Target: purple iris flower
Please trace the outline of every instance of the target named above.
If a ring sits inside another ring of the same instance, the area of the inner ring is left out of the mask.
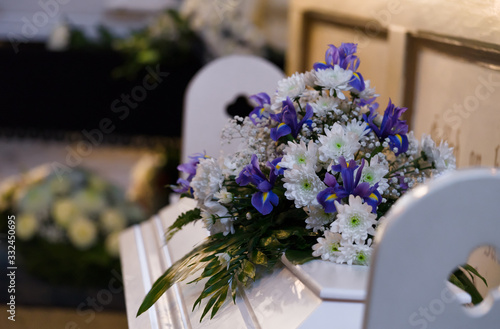
[[[188,157],[190,158],[189,162],[180,165],[176,168],[181,172],[187,173],[188,175],[187,179],[179,178],[177,181],[178,187],[171,189],[175,192],[180,193],[184,193],[190,191],[190,183],[196,174],[196,168],[199,163],[200,159],[206,158],[206,153],[196,153]]]
[[[297,113],[292,101],[288,96],[287,99],[282,102],[282,111],[277,114],[272,114],[270,115],[273,120],[279,123],[277,127],[271,128],[270,136],[274,141],[278,141],[280,137],[282,137],[291,134],[295,139],[305,123],[311,127],[312,122],[313,121],[309,119],[313,116],[313,111],[312,107],[308,103],[306,106],[306,113],[302,119],[298,123]]]
[[[390,99],[389,103],[384,113],[384,116],[380,128],[373,122],[377,115],[374,109],[371,109],[369,116],[363,115],[364,119],[379,138],[382,141],[389,137],[389,145],[391,149],[398,148],[398,150],[395,154],[396,156],[407,151],[408,149],[408,139],[406,135],[408,131],[408,126],[405,120],[400,120],[400,117],[408,108],[394,106],[394,105]]]
[[[252,111],[249,115],[250,118],[254,124],[256,123],[254,117],[253,119],[254,114],[260,119],[265,116],[264,115],[265,111],[265,106],[266,104],[270,104],[270,96],[265,93],[259,93],[248,97],[253,101],[258,104],[257,105]]]
[[[376,209],[381,199],[379,192],[377,191],[378,183],[372,186],[367,182],[359,183],[365,162],[363,158],[359,167],[354,159],[347,162],[344,157],[339,157],[339,164],[331,167],[334,172],[340,172],[342,179],[342,185],[337,183],[334,176],[329,174],[325,175],[325,182],[329,187],[318,194],[317,199],[320,204],[324,207],[326,213],[336,212],[334,204],[335,199],[337,201],[350,195],[359,196],[368,204],[372,207],[372,212],[376,212]]]
[[[336,189],[338,189],[339,185],[336,180],[334,176],[326,172],[324,181],[328,188],[320,192],[317,196],[317,200],[324,208],[326,213],[331,213],[336,212],[335,201],[340,201],[341,198],[336,194]]]
[[[353,71],[357,70],[360,62],[358,57],[355,54],[357,50],[357,44],[351,43],[342,43],[339,48],[333,45],[329,45],[329,47],[325,54],[325,63],[316,62],[312,67],[316,70],[321,69],[332,68],[336,65],[338,65],[345,70],[349,69]]]
[[[338,48],[333,45],[329,45],[329,47],[325,54],[325,62],[323,63],[320,62],[314,63],[313,68],[316,70],[331,68],[333,69],[336,64],[344,70],[350,70],[354,72],[351,80],[349,83],[353,88],[359,92],[363,91],[365,88],[365,84],[363,76],[360,73],[356,72],[359,66],[360,62],[359,58],[355,54],[357,50],[357,44],[351,43],[342,43],[340,47]]]
[[[272,190],[274,186],[277,176],[282,173],[283,169],[276,166],[281,160],[281,158],[276,159],[272,162],[268,162],[267,166],[271,168],[269,179],[261,172],[257,156],[252,154],[251,163],[244,168],[236,179],[236,182],[241,186],[245,186],[249,184],[256,186],[259,191],[253,194],[251,201],[252,205],[263,215],[267,215],[273,210],[273,206],[279,205],[279,198]]]

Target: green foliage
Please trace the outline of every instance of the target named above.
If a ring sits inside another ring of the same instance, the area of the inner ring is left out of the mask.
[[[181,214],[176,220],[167,230],[166,236],[166,240],[168,241],[172,238],[174,234],[180,230],[186,225],[190,223],[196,222],[200,217],[200,209],[196,208],[197,209],[190,210],[185,213]]]
[[[450,282],[466,292],[471,296],[472,305],[476,305],[482,302],[483,298],[479,292],[474,284],[473,279],[471,280],[469,276],[472,278],[477,277],[479,278],[487,285],[486,279],[477,272],[478,271],[468,264],[466,264],[456,269],[450,276],[449,279]]]
[[[175,283],[184,280],[202,269],[202,273],[188,283],[199,283],[206,279],[203,290],[192,307],[201,306],[203,300],[208,300],[204,307],[200,321],[209,313],[211,318],[217,313],[229,294],[234,302],[238,291],[257,279],[260,268],[265,269],[272,269],[279,260],[284,252],[291,248],[295,248],[291,255],[301,255],[302,260],[307,252],[311,257],[310,242],[319,235],[306,229],[301,225],[306,217],[306,213],[302,209],[298,209],[285,202],[282,206],[285,211],[277,211],[274,216],[254,216],[251,222],[243,218],[234,233],[226,236],[220,233],[207,237],[202,244],[174,264],[156,281],[140,307],[137,315],[141,314],[154,304],[163,293]],[[187,224],[200,219],[200,212],[198,208],[182,214],[167,231],[167,239],[171,238],[174,234]],[[277,223],[287,222],[286,230]],[[223,254],[228,254],[229,261],[224,260]]]

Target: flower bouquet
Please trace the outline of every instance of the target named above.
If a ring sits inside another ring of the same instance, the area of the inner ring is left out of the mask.
[[[325,56],[325,62],[314,64],[313,71],[298,73],[278,82],[276,93],[272,96],[262,93],[250,97],[257,105],[247,118],[234,117],[222,132],[222,142],[240,142],[239,151],[216,158],[202,153],[190,156],[190,162],[177,167],[188,176],[180,180],[175,190],[195,199],[198,207],[181,215],[167,231],[167,239],[189,223],[201,220],[210,234],[205,240],[167,270],[154,284],[137,313],[143,313],[173,284],[196,273],[193,283],[208,278],[194,308],[207,298],[202,318],[210,311],[213,317],[229,295],[235,300],[237,292],[266,270],[271,270],[284,254],[293,263],[301,263],[317,258],[341,264],[369,265],[373,247],[373,239],[388,210],[407,190],[431,177],[455,168],[455,157],[445,141],[437,146],[429,136],[417,140],[401,116],[407,110],[390,102],[383,113],[378,113],[375,90],[358,70],[360,61],[356,54],[357,45],[346,43],[338,47],[330,45]]]
[[[96,175],[84,170],[75,168],[65,174],[57,174],[51,170],[51,166],[40,166],[21,176],[14,177],[3,182],[0,188],[0,210],[15,216],[16,230],[16,242],[19,257],[23,268],[42,280],[52,283],[73,285],[79,287],[96,287],[108,284],[111,269],[120,270],[118,240],[120,231],[131,224],[139,221],[142,217],[142,210],[134,204],[126,200],[123,191],[105,181]]]

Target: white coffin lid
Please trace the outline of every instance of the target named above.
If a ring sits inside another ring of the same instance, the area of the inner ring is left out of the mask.
[[[236,305],[228,301],[210,321],[208,314],[203,321],[199,321],[206,301],[191,313],[192,305],[203,289],[204,282],[188,285],[184,282],[175,285],[164,294],[153,307],[139,317],[135,316],[144,297],[151,287],[153,282],[175,261],[183,256],[208,235],[200,222],[188,225],[165,244],[164,233],[180,214],[195,207],[196,203],[191,199],[182,199],[176,203],[165,208],[156,216],[145,222],[125,230],[120,236],[120,248],[129,329],[142,328],[215,328],[219,329],[258,328],[287,328],[312,328],[322,326],[330,328],[357,329],[361,328],[369,271],[368,267],[342,265],[316,260],[300,265],[292,265],[286,258],[282,259],[283,266],[257,280],[236,299]],[[466,303],[468,294],[461,294],[460,299]]]

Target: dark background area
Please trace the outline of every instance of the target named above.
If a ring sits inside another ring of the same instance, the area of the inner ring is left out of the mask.
[[[188,83],[201,66],[197,59],[187,60],[188,65],[179,66],[161,62],[159,71],[169,73],[157,87],[148,91],[144,100],[137,103],[137,108],[131,108],[128,117],[121,119],[123,111],[112,111],[113,101],[120,100],[116,107],[127,106],[122,101],[122,95],[131,95],[133,87],[143,86],[144,77],[149,74],[145,69],[133,79],[122,78],[118,79],[112,77],[112,70],[123,63],[123,58],[117,53],[110,50],[73,50],[61,52],[46,51],[44,44],[27,44],[16,54],[8,44],[2,44],[0,48],[0,81],[2,116],[0,123],[0,137],[25,137],[61,140],[77,136],[84,130],[98,129],[100,121],[108,117],[116,128],[110,135],[105,134],[105,141],[111,142],[118,140],[126,143],[131,136],[146,136],[179,137],[181,133],[182,112],[184,92]]]

